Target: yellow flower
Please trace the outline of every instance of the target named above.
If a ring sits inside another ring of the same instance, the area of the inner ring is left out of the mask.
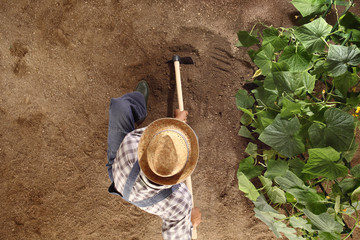
[[[346,207],[344,210],[343,208],[343,212],[346,212],[347,211]]]
[[[358,106],[355,113],[359,113],[360,111],[360,107]]]
[[[311,18],[310,21],[310,22],[314,21],[315,18]]]
[[[352,114],[352,116],[356,117],[360,116],[357,114]]]
[[[330,199],[330,196],[326,196],[326,199]]]
[[[324,95],[325,94],[325,90],[322,90],[322,94]]]
[[[298,19],[300,16],[299,15],[295,15],[295,19]]]
[[[296,200],[296,198],[294,197],[295,202]]]
[[[354,92],[356,92],[356,87],[353,87],[352,90]]]

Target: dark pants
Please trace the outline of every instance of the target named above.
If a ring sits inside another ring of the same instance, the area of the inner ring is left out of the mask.
[[[131,131],[135,130],[135,124],[144,120],[147,114],[146,107],[145,99],[143,95],[139,92],[133,92],[123,95],[122,97],[116,98],[111,99],[110,103],[109,112],[108,142],[108,148],[107,153],[108,163],[106,164],[111,182],[113,182],[112,167],[118,149],[125,136]]]

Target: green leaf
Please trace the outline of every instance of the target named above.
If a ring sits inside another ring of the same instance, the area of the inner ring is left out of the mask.
[[[359,64],[360,64],[360,51],[356,46],[352,45],[352,46],[330,45],[329,51],[326,60],[326,69],[335,77],[342,75],[342,74],[346,73],[348,67],[351,66],[355,66]]]
[[[287,157],[292,157],[304,152],[305,151],[305,147],[299,135],[300,128],[300,124],[299,120],[295,117],[290,120],[282,120],[280,114],[278,114],[275,119],[273,123],[264,129],[264,131],[260,134],[259,139],[260,140],[274,149],[281,154]]]
[[[320,240],[341,240],[341,236],[340,233],[326,232],[320,232],[319,234]]]
[[[243,137],[248,138],[254,140],[256,139],[252,136],[252,134],[251,133],[246,126],[241,126],[239,131],[238,134],[239,135]]]
[[[285,223],[278,221],[274,223],[275,227],[276,227],[278,232],[282,232],[289,240],[306,240],[306,239],[300,236],[297,236],[296,233],[297,233],[295,229],[288,227]]]
[[[265,45],[270,43],[273,46],[275,50],[275,52],[277,52],[284,49],[288,42],[288,39],[283,36],[279,36],[279,32],[276,28],[272,27],[269,27],[263,31],[263,40],[262,45],[265,46]]]
[[[353,116],[336,108],[330,108],[325,111],[324,116],[326,127],[318,123],[314,123],[309,129],[308,131],[311,143],[315,147],[320,147],[329,146],[333,147],[336,151],[348,151],[352,143],[354,136],[354,132],[355,128]]]
[[[257,154],[257,145],[251,142],[249,142],[245,150],[245,153],[249,154],[251,157],[256,158]]]
[[[359,187],[355,189],[351,195],[351,200],[352,202],[359,201],[360,189],[360,187]]]
[[[251,46],[259,43],[259,40],[255,37],[251,35],[246,31],[240,31],[237,33],[239,42],[237,45],[238,46],[250,47]]]
[[[347,94],[348,90],[356,84],[357,84],[359,79],[356,73],[357,72],[350,73],[352,72],[346,71],[345,73],[341,75],[334,78],[333,81],[334,85],[341,93],[344,97],[347,97]]]
[[[284,50],[284,51],[280,57],[279,60],[280,64],[282,62],[287,63],[290,67],[290,71],[293,72],[300,72],[305,70],[309,67],[311,62],[312,56],[308,54],[304,47],[300,46],[298,47],[294,46],[290,45],[292,46],[287,46]]]
[[[253,121],[254,119],[254,114],[252,113],[252,109],[248,109],[240,107],[237,108],[242,111],[243,111],[243,113],[247,115],[251,118],[252,118]]]
[[[288,161],[289,165],[289,169],[294,173],[302,180],[304,181],[309,180],[312,178],[311,175],[303,173],[302,172],[302,171],[305,166],[305,162],[298,158],[293,158]]]
[[[286,62],[273,62],[272,65],[272,72],[274,72],[289,71],[290,69],[290,67],[288,63]]]
[[[324,12],[326,9],[326,0],[292,0],[291,2],[295,7],[301,14],[304,17],[311,15],[318,14]]]
[[[323,18],[319,18],[315,20],[296,29],[294,33],[297,39],[302,43],[306,50],[310,53],[319,52],[323,51],[326,44],[325,44],[324,40],[328,34],[330,34],[332,27],[328,24],[326,22]]]
[[[249,180],[245,175],[244,173],[240,172],[237,173],[238,182],[238,186],[240,191],[244,192],[245,196],[251,200],[253,201],[257,201],[256,200],[260,195],[256,188],[255,187]]]
[[[257,119],[258,123],[257,127],[262,131],[268,126],[273,123],[274,120],[277,114],[271,111],[262,111],[257,114]]]
[[[358,178],[360,178],[360,164],[357,165],[356,165],[351,169],[351,173],[353,177]]]
[[[276,237],[279,238],[281,237],[281,235],[278,231],[275,225],[274,225],[276,221],[270,214],[269,212],[265,212],[261,211],[256,208],[254,208],[255,216],[257,218],[264,222],[269,228],[271,230],[272,230]]]
[[[291,216],[290,218],[290,222],[291,226],[305,230],[311,233],[312,232],[314,232],[314,230],[312,230],[311,226],[306,219],[299,217]]]
[[[275,186],[273,188],[272,183],[273,182],[269,179],[263,176],[259,176],[259,178],[264,187],[265,191],[269,198],[272,203],[277,203],[282,204],[286,203],[286,201],[285,192],[279,188]]]
[[[339,22],[341,26],[345,27],[347,29],[355,29],[360,30],[360,17],[350,12],[347,12],[347,13],[339,18]]]
[[[341,233],[343,228],[341,225],[341,224],[334,220],[334,218],[328,213],[323,213],[319,215],[316,215],[306,209],[303,209],[303,210],[305,214],[310,220],[313,225],[319,230],[323,232],[330,232]]]
[[[305,189],[306,187],[303,181],[299,178],[292,172],[288,170],[284,176],[275,178],[275,182],[280,185],[280,187],[286,191],[288,191],[293,188]]]
[[[255,101],[253,97],[248,95],[248,93],[247,91],[243,89],[239,89],[237,93],[236,94],[236,104],[238,108],[246,108],[244,109],[250,108],[252,107]]]
[[[282,104],[283,104],[280,115],[281,115],[282,118],[286,118],[293,117],[296,115],[301,113],[301,107],[302,107],[300,103],[296,103],[291,101],[286,98],[283,98]]]
[[[262,70],[262,74],[265,76],[271,72],[272,63],[272,59],[275,51],[274,47],[270,44],[265,45],[262,50],[255,56],[254,63]]]
[[[272,91],[268,90],[261,86],[251,91],[254,93],[256,100],[259,106],[269,107],[273,108],[277,108],[277,106],[275,104],[276,100],[277,102],[278,95],[276,94]]]
[[[340,187],[341,191],[344,195],[348,194],[352,192],[357,188],[360,187],[360,180],[358,179],[348,178],[343,180],[337,185]]]
[[[293,72],[285,71],[283,72],[273,72],[273,76],[274,82],[277,88],[280,93],[285,92],[299,96],[305,96],[306,92],[312,92],[314,88],[316,79],[315,76],[310,75],[308,72]]]
[[[335,150],[331,147],[325,148],[316,148],[308,150],[309,154],[309,158],[302,172],[310,174],[317,176],[323,176],[328,178],[334,180],[339,177],[343,177],[347,175],[347,168],[343,165],[335,163],[340,157],[340,153]]]
[[[247,126],[251,124],[253,120],[252,121],[252,116],[244,112],[241,117],[240,122],[242,125]]]
[[[278,159],[277,160],[269,159],[267,163],[267,170],[264,175],[267,178],[273,179],[274,178],[277,176],[281,176],[285,175],[285,174],[288,169],[288,164],[286,161]]]
[[[256,209],[257,209],[264,212],[270,212],[276,214],[280,214],[277,211],[268,204],[263,194],[260,194],[256,201],[253,201],[254,204]],[[281,219],[281,216],[280,217]]]
[[[327,208],[323,202],[322,204],[323,197],[322,197],[318,194],[316,190],[308,187],[303,187],[302,189],[298,188],[292,188],[286,191],[289,193],[293,195],[297,202],[305,206],[306,208],[315,213],[318,214],[325,212],[326,212]]]
[[[238,172],[242,172],[248,179],[251,179],[260,175],[264,169],[264,167],[260,165],[255,165],[255,163],[254,158],[253,158],[250,156],[241,161],[239,165]]]
[[[343,151],[343,157],[346,161],[350,163],[354,157],[358,149],[358,145],[359,146],[356,142],[357,141],[353,141],[350,147],[347,151]]]

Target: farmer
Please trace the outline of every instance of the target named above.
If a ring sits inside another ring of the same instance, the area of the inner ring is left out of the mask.
[[[183,181],[191,174],[195,167],[198,159],[199,148],[197,136],[190,126],[186,124],[188,112],[176,110],[174,118],[163,118],[155,121],[145,128],[135,129],[135,124],[140,124],[145,118],[147,114],[146,108],[149,94],[149,88],[146,81],[140,81],[134,91],[116,99],[111,99],[109,113],[108,144],[108,162],[107,166],[110,179],[112,183],[109,188],[109,192],[120,196],[127,201],[150,213],[160,216],[163,220],[162,233],[164,239],[191,239],[192,228],[197,226],[201,220],[201,214],[198,208],[192,208],[191,194]]]

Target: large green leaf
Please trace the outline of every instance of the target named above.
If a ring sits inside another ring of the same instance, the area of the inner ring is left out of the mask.
[[[259,176],[259,178],[263,186],[265,191],[269,198],[272,203],[277,203],[282,204],[286,203],[286,201],[285,192],[276,186],[273,187],[272,185],[272,181],[269,179],[263,176]]]
[[[340,233],[324,232],[320,232],[319,235],[320,240],[341,240],[341,235]]]
[[[278,95],[273,92],[275,91],[267,90],[262,86],[252,90],[252,93],[254,93],[256,99],[259,106],[269,107],[273,108],[277,108],[277,106],[275,104],[276,100],[277,102]]]
[[[255,44],[259,43],[259,40],[255,37],[251,35],[246,31],[240,31],[237,33],[239,42],[238,42],[237,46],[240,47],[240,46],[249,47]]]
[[[326,10],[326,0],[292,0],[291,2],[295,7],[301,14],[304,17],[315,14],[317,14],[321,13]]]
[[[286,47],[283,52],[279,59],[279,62],[286,62],[290,67],[290,71],[293,72],[300,72],[305,70],[309,67],[312,57],[312,56],[308,54],[304,47],[300,46],[296,47],[291,45]]]
[[[326,125],[315,123],[310,127],[308,131],[310,139],[312,146],[317,147],[322,147],[329,146],[333,147],[336,151],[347,151],[350,147],[354,138],[354,131],[355,125],[353,116],[336,108],[330,108],[325,111],[324,116],[324,120]]]
[[[315,52],[319,52],[323,51],[326,44],[325,44],[324,40],[326,37],[331,31],[332,27],[328,24],[326,22],[323,18],[319,18],[315,20],[296,29],[294,33],[295,33],[296,38],[301,42],[307,51],[311,53]]]
[[[323,213],[319,215],[314,214],[308,210],[306,209],[303,210],[305,214],[310,220],[313,225],[319,230],[323,232],[326,232],[333,233],[331,232],[338,233],[342,232],[343,226],[342,228],[341,224],[334,220],[334,216],[333,218],[329,213]]]
[[[337,179],[339,177],[343,177],[347,175],[348,168],[343,165],[335,163],[340,159],[340,153],[335,150],[331,147],[325,148],[316,148],[308,150],[309,154],[309,158],[302,172],[310,174],[317,176],[323,176],[333,180]]]
[[[290,218],[290,222],[291,226],[294,226],[292,227],[303,229],[309,232],[313,232],[315,230],[312,230],[311,225],[312,224],[309,224],[307,220],[301,217],[291,216]]]
[[[358,165],[353,166],[351,170],[351,172],[352,176],[356,178],[360,178],[360,164],[356,164]]]
[[[288,169],[288,164],[286,161],[278,159],[277,160],[271,159],[267,161],[267,170],[264,175],[267,178],[273,179],[274,178],[277,176],[283,176],[286,172]]]
[[[288,170],[284,176],[275,178],[275,182],[280,185],[280,187],[286,191],[288,191],[293,188],[305,189],[306,187],[303,181],[292,172]]]
[[[359,79],[358,76],[355,72],[352,73],[348,71],[345,72],[345,73],[341,75],[334,78],[333,81],[334,85],[341,93],[344,97],[347,97],[347,94],[348,90],[356,84],[357,84]]]
[[[293,117],[296,115],[301,113],[301,110],[302,106],[300,103],[296,103],[291,101],[286,98],[283,98],[282,105],[281,113],[280,114],[282,118],[286,118]]]
[[[260,195],[256,188],[255,187],[249,180],[245,175],[244,173],[238,171],[237,173],[238,183],[239,190],[240,190],[244,193],[246,197],[253,201],[257,201],[256,200]]]
[[[272,63],[272,59],[275,51],[275,48],[270,44],[266,44],[262,49],[255,57],[254,62],[261,70],[263,75],[265,76],[271,72]]]
[[[305,166],[305,162],[302,160],[298,158],[293,158],[288,161],[289,165],[289,170],[290,170],[294,173],[302,180],[304,181],[312,179],[312,176],[309,174],[302,173],[303,169]]]
[[[242,160],[241,161],[239,165],[238,172],[242,172],[248,179],[251,179],[260,175],[264,169],[264,167],[260,165],[255,165],[255,162],[253,157],[250,156]]]
[[[252,107],[255,101],[253,97],[248,95],[248,93],[247,91],[243,89],[239,89],[237,93],[236,94],[236,104],[238,108],[246,108],[244,109],[250,108]]]
[[[346,73],[348,67],[351,66],[357,66],[360,62],[360,51],[356,46],[352,45],[352,46],[330,45],[328,55],[326,61],[326,68],[332,75],[336,77]]]
[[[305,187],[301,189],[299,188],[292,188],[286,191],[289,193],[294,196],[297,202],[303,205],[308,209],[313,212],[319,214],[325,212],[326,212],[327,208],[323,202],[322,204],[323,197],[322,197],[318,194],[316,190],[308,187]]]
[[[284,49],[287,44],[288,40],[287,38],[283,36],[279,36],[279,32],[276,28],[272,27],[269,27],[263,31],[263,40],[262,45],[264,46],[269,43],[274,47],[275,51],[276,52]]]
[[[310,75],[308,72],[293,72],[285,71],[283,72],[273,72],[273,76],[274,82],[277,88],[280,93],[285,92],[297,95],[298,96],[305,96],[306,91],[311,93],[313,91],[316,79],[315,76]]]
[[[304,152],[305,151],[305,147],[300,136],[299,137],[300,125],[301,127],[299,120],[295,117],[290,120],[286,120],[282,119],[279,113],[275,119],[273,123],[264,129],[264,131],[260,134],[259,139],[260,140],[274,149],[281,154],[288,157],[292,157]]]

